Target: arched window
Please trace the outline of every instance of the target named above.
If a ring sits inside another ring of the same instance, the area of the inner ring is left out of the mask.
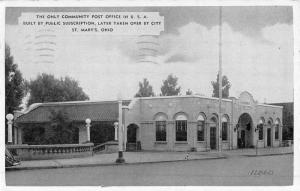
[[[176,141],[187,141],[187,117],[185,115],[181,114],[180,114],[178,115],[177,115],[175,119],[176,121],[175,120],[176,132]]]
[[[268,125],[271,126],[272,125],[272,121],[271,118],[268,122]]]
[[[201,114],[200,114],[197,119],[197,141],[204,141],[205,129],[205,117]]]
[[[210,127],[217,127],[218,121],[217,117],[215,116],[213,116],[210,120]]]
[[[155,118],[156,134],[156,141],[166,141],[166,123],[167,117],[166,115],[161,113],[162,114],[158,114]]]
[[[259,140],[263,140],[263,128],[264,120],[262,117],[259,121],[258,126],[259,136]]]
[[[275,140],[278,140],[279,138],[279,128],[280,122],[278,118],[275,122]]]
[[[222,119],[222,139],[223,141],[227,141],[228,139],[228,121],[227,117],[223,116]]]

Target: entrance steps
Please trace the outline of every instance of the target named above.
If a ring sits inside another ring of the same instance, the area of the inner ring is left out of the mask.
[[[134,143],[127,143],[126,146],[126,151],[141,151],[141,143],[142,142],[138,141]]]
[[[110,141],[100,144],[97,145],[93,147],[93,154],[107,153],[111,153],[118,152],[118,142],[116,141]]]

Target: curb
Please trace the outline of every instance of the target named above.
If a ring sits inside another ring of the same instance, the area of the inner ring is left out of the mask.
[[[242,156],[253,157],[268,156],[283,155],[288,155],[293,154],[291,155],[295,154],[292,152],[290,153],[278,153],[274,154],[276,153],[270,154],[265,154],[251,155],[244,155]]]
[[[118,163],[113,163],[95,164],[83,164],[65,165],[49,166],[45,166],[27,167],[7,167],[6,166],[5,171],[12,171],[27,170],[31,170],[48,169],[67,168],[84,167],[88,167],[105,166],[109,166],[128,165],[137,165],[148,164],[161,163],[178,162],[187,161],[206,160],[211,160],[224,159],[227,157],[222,156],[220,157],[205,158],[191,159],[186,160],[184,159],[175,160],[161,161],[156,161],[142,162],[138,162],[126,163],[126,162],[122,164]]]

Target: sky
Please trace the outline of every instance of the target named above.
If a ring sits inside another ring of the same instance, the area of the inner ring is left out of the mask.
[[[189,88],[195,93],[210,97],[212,93],[211,81],[215,81],[218,72],[219,56],[218,42],[219,38],[219,22],[218,7],[160,7],[108,8],[6,8],[6,43],[11,47],[11,52],[25,79],[35,79],[39,73],[49,73],[59,77],[69,76],[78,81],[80,85],[89,96],[91,100],[100,100],[115,99],[121,94],[124,99],[131,99],[138,90],[138,83],[146,77],[154,89],[155,94],[159,95],[162,82],[170,74],[176,75],[183,96]],[[251,7],[223,7],[222,22],[222,56],[223,74],[227,76],[231,83],[230,96],[238,97],[241,92],[246,91],[250,92],[256,101],[271,103],[293,101],[293,12],[292,7],[282,6],[274,6],[264,7],[255,6]],[[22,33],[17,21],[22,12],[44,12],[59,11],[90,11],[94,12],[127,11],[137,12],[142,11],[159,12],[164,18],[164,31],[158,36],[146,37],[134,36],[76,35],[66,35],[60,34],[56,36],[52,60],[48,62],[41,62],[41,58],[33,53],[29,53],[26,49],[26,36]],[[140,62],[141,48],[139,42],[146,40],[153,42],[150,48],[155,50],[155,56],[144,56],[143,58],[152,62]]]

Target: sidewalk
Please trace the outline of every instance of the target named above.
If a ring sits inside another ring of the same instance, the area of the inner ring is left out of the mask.
[[[249,149],[250,148],[244,149],[240,149],[223,151],[222,150],[223,156],[228,156],[232,157],[237,156],[245,156],[249,157],[260,156],[265,156],[278,155],[289,154],[293,154],[293,146],[291,147],[287,147],[267,148],[253,149],[255,148]]]
[[[118,153],[111,153],[109,154],[96,154],[90,157],[79,158],[65,159],[42,160],[22,161],[20,165],[6,168],[6,171],[15,170],[25,170],[38,169],[61,168],[75,167],[94,166],[100,166],[117,165],[121,165],[114,162],[117,160]],[[147,163],[168,162],[189,160],[214,159],[226,158],[216,153],[204,152],[194,152],[190,153],[186,152],[149,152],[124,152],[125,164],[140,164]]]
[[[142,164],[146,163],[169,162],[191,160],[225,159],[226,158],[244,156],[242,157],[256,156],[256,149],[238,149],[236,150],[229,150],[220,152],[216,151],[206,152],[146,152],[124,152],[125,164]],[[84,167],[91,166],[97,166],[120,165],[114,162],[116,161],[118,154],[116,153],[112,153],[108,154],[95,154],[94,156],[82,158],[63,159],[47,160],[42,160],[22,161],[20,165],[6,168],[6,171],[17,170],[47,169],[56,168]],[[282,147],[280,148],[268,148],[258,149],[258,156],[274,155],[283,154],[289,154],[293,153],[293,147]]]

